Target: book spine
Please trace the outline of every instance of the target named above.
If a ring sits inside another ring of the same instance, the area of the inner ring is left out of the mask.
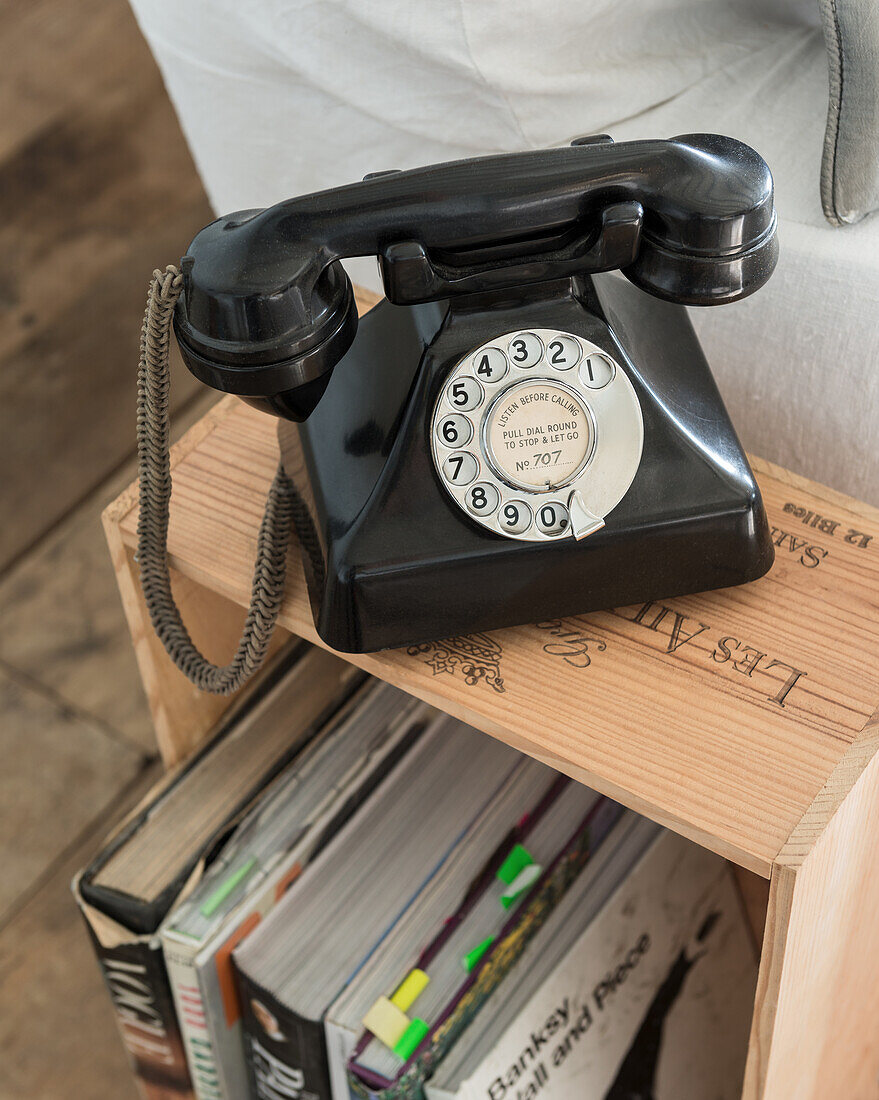
[[[325,1033],[328,1056],[329,1074],[333,1100],[352,1100],[354,1095],[349,1087],[346,1067],[356,1045],[357,1033],[328,1018],[325,1021]]]
[[[203,946],[195,960],[195,964],[204,1005],[206,1022],[211,1038],[221,1094],[233,1100],[249,1095],[247,1067],[245,1063],[241,1021],[241,1011],[231,955],[235,948],[260,922],[264,913],[261,896],[257,896],[251,907],[242,908],[242,918],[232,930],[227,929],[221,942],[218,936]],[[298,876],[298,864],[288,869],[291,880]]]
[[[322,1020],[309,1020],[291,1011],[240,971],[235,969],[242,1003],[244,1043],[252,1094],[258,1100],[332,1100],[325,1032]]]
[[[92,939],[105,982],[115,1010],[122,1038],[128,1052],[141,1096],[146,1100],[178,1100],[193,1096],[183,1045],[160,945],[157,938],[150,941],[134,941],[110,948],[102,946],[92,933]]]
[[[206,1018],[206,1010],[195,964],[195,954],[184,945],[163,936],[164,957],[170,986],[175,1004],[193,1089],[197,1100],[224,1100],[224,1094],[221,1088],[212,1038]]]

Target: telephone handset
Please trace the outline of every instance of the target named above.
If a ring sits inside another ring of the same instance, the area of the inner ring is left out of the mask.
[[[183,358],[195,377],[278,416],[282,460],[318,632],[335,649],[364,652],[749,581],[767,571],[774,557],[760,494],[682,306],[731,303],[757,290],[770,276],[778,256],[772,182],[766,163],[747,145],[718,135],[689,135],[665,141],[614,143],[607,137],[580,139],[570,147],[465,160],[402,172],[377,173],[355,184],[218,219],[194,237],[168,300]],[[342,258],[377,255],[387,298],[359,321]]]

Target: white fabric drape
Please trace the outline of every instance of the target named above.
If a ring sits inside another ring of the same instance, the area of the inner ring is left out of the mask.
[[[879,216],[853,227],[831,228],[822,218],[819,178],[827,99],[827,65],[817,6],[804,0],[391,0],[131,0],[156,56],[216,212],[268,205],[282,198],[358,179],[368,172],[466,156],[564,143],[581,133],[608,132],[618,140],[705,131],[724,132],[753,144],[774,170],[780,219],[781,261],[772,281],[753,298],[733,306],[691,313],[740,435],[749,450],[879,505],[879,311]],[[377,288],[374,263],[353,264],[354,277]]]

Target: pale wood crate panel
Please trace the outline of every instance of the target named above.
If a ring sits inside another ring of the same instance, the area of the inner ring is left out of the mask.
[[[755,458],[754,463],[778,546],[776,563],[768,576],[748,586],[565,619],[556,623],[508,629],[409,652],[400,650],[350,657],[357,665],[402,687],[764,875],[852,743],[861,736],[879,702],[872,657],[879,642],[879,512]],[[256,534],[278,455],[273,419],[228,398],[176,450],[170,538],[171,563],[185,576],[243,606],[248,602]],[[293,552],[281,624],[291,631],[317,642],[298,556]],[[128,547],[134,546],[137,511],[133,489],[118,501],[109,519]]]

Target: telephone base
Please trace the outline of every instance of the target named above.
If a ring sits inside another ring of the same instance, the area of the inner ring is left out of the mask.
[[[342,652],[369,652],[736,585],[757,579],[770,569],[774,553],[760,493],[684,309],[648,296],[617,277],[599,276],[547,284],[543,297],[509,292],[460,305],[444,302],[404,308],[383,302],[361,319],[358,339],[338,365],[322,400],[305,424],[279,423],[282,460],[302,499],[297,523],[316,628],[327,645]],[[430,452],[430,412],[451,367],[493,333],[553,326],[599,344],[621,365],[635,388],[644,418],[643,456],[630,489],[600,527],[578,542],[573,536],[541,543],[505,538],[481,527],[452,502],[440,483]]]

